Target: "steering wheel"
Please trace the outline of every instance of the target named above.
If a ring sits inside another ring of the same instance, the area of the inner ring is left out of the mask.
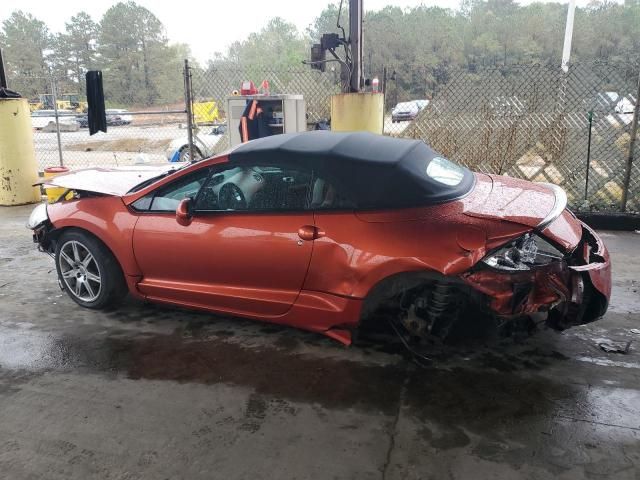
[[[212,188],[205,188],[198,199],[198,208],[206,210],[216,210],[219,208],[218,203],[218,196]]]
[[[219,192],[218,197],[219,208],[222,210],[243,210],[247,208],[247,202],[241,189],[236,184],[228,183],[222,186]]]

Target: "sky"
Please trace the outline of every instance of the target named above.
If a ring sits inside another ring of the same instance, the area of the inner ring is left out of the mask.
[[[220,0],[136,0],[136,3],[144,6],[157,16],[164,25],[169,41],[189,44],[194,57],[203,64],[217,52],[224,52],[232,42],[246,38],[250,33],[260,30],[270,18],[278,16],[294,24],[303,32],[327,4],[332,2],[305,0],[236,0],[232,1]],[[98,22],[106,10],[118,1],[112,0],[2,0],[3,7],[0,11],[0,22],[4,20],[15,10],[22,10],[33,15],[46,23],[53,33],[64,32],[66,20],[83,9]],[[406,7],[422,5],[457,9],[460,0],[363,0],[365,10],[378,10],[387,5]],[[577,6],[585,6],[590,0],[577,0]],[[518,3],[529,4],[532,0],[522,0]],[[565,0],[560,0],[561,3],[569,3]],[[345,0],[345,9],[349,0]]]

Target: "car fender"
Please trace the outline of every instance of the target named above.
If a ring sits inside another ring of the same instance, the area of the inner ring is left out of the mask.
[[[366,298],[375,287],[380,284],[391,278],[401,275],[430,274],[441,274],[422,259],[414,258],[399,258],[397,259],[390,259],[383,264],[367,272],[365,276],[352,286],[352,294],[351,296],[362,299]]]
[[[134,276],[142,274],[133,254],[132,242],[133,232],[138,217],[129,211],[120,197],[112,196],[96,196],[55,203],[48,206],[49,219],[56,231],[66,228],[77,228],[85,230],[92,234],[105,244],[113,254],[126,276]]]

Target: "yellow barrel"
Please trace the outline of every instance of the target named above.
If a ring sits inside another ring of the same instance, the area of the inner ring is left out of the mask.
[[[67,189],[59,187],[46,186],[45,182],[45,189],[47,197],[48,202],[53,203],[59,199],[64,193]],[[70,170],[68,168],[60,166],[61,167],[49,167],[44,169],[44,178],[47,179],[52,178],[60,174],[66,173]]]
[[[384,94],[380,93],[349,93],[343,94],[333,95],[331,99],[331,131],[367,131],[379,134],[383,134],[384,108]]]
[[[6,206],[32,203],[40,201],[40,189],[32,185],[38,181],[37,165],[34,148],[32,128],[29,105],[27,99],[0,99],[0,205]]]

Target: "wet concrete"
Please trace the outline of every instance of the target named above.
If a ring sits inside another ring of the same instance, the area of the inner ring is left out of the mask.
[[[320,336],[281,327],[128,301],[117,311],[97,312],[81,309],[58,290],[52,259],[35,251],[24,225],[29,207],[0,208],[0,477],[14,479],[255,478],[416,479],[640,478],[640,335],[630,330],[640,328],[640,294],[638,288],[640,234],[603,232],[612,253],[616,278],[611,309],[604,320],[559,334],[545,329],[525,342],[504,341],[499,345],[467,347],[439,354],[431,367],[419,369],[395,350],[374,345],[346,348]],[[604,340],[633,341],[628,355],[605,353],[596,345]]]

